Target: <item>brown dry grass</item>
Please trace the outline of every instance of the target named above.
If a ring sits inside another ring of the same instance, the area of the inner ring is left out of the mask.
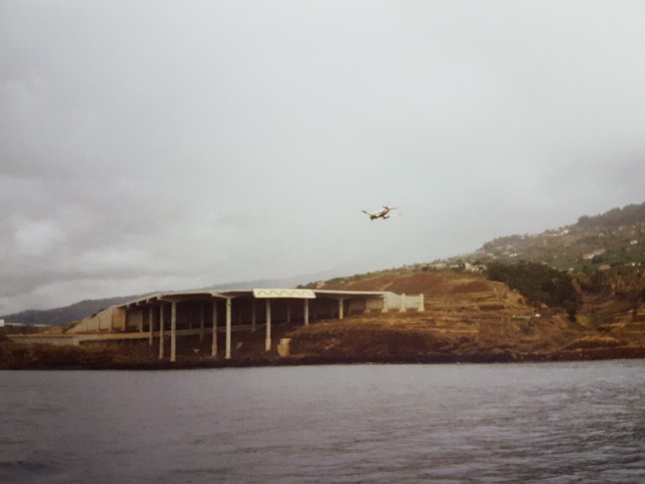
[[[372,359],[439,355],[468,356],[488,354],[545,355],[577,348],[576,342],[584,338],[593,338],[596,333],[595,329],[571,322],[563,315],[544,308],[538,311],[526,305],[522,297],[501,283],[489,281],[483,275],[446,273],[416,273],[406,275],[378,277],[349,282],[335,287],[350,290],[392,291],[397,293],[424,294],[426,311],[422,313],[410,312],[353,316],[343,321],[330,321],[295,330],[290,335],[293,339],[291,347],[293,356],[300,357],[327,355],[331,357],[359,357],[367,360]],[[607,341],[606,348],[619,346]],[[594,349],[602,346],[597,339]]]

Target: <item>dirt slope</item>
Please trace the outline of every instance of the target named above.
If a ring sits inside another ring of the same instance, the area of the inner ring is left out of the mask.
[[[526,305],[522,297],[502,283],[489,281],[483,275],[447,273],[414,273],[402,275],[355,280],[327,288],[351,290],[385,290],[412,295],[422,293],[425,298],[425,312],[412,311],[353,315],[342,321],[327,321],[291,331],[291,356],[296,357],[321,357],[333,359],[381,360],[500,361],[523,359],[575,359],[599,355],[625,347],[645,353],[642,345],[631,345],[626,341],[598,331],[583,317],[577,322],[570,322],[565,315],[544,307],[538,310]]]

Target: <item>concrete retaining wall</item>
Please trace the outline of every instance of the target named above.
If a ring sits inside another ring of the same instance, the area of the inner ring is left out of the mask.
[[[8,335],[9,339],[15,343],[32,344],[48,344],[60,346],[70,345],[79,346],[81,338],[77,336],[53,335]]]
[[[103,332],[120,331],[125,330],[126,324],[126,313],[124,309],[114,306],[112,306],[100,312],[93,316],[84,319],[74,327],[69,330],[66,334],[73,334],[89,332]]]
[[[385,297],[383,311],[386,312],[390,310],[398,310],[403,312],[409,309],[411,310],[424,311],[424,296],[421,294],[414,296],[403,294],[398,295],[389,291]]]

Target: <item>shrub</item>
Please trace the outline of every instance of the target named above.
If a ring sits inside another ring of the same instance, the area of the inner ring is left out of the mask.
[[[527,303],[535,307],[545,304],[551,307],[557,307],[566,311],[571,320],[575,320],[575,316],[581,304],[580,298],[574,287],[571,277],[566,273],[555,269],[545,264],[532,262],[521,261],[516,264],[493,263],[488,266],[487,275],[489,279],[502,282],[521,293],[526,299]]]

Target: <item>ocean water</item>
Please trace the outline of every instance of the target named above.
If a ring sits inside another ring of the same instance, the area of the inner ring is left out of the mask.
[[[431,365],[358,365],[162,371],[0,371],[0,483],[355,483],[369,482],[406,483],[534,482],[551,483],[645,483],[645,360],[571,363]]]

